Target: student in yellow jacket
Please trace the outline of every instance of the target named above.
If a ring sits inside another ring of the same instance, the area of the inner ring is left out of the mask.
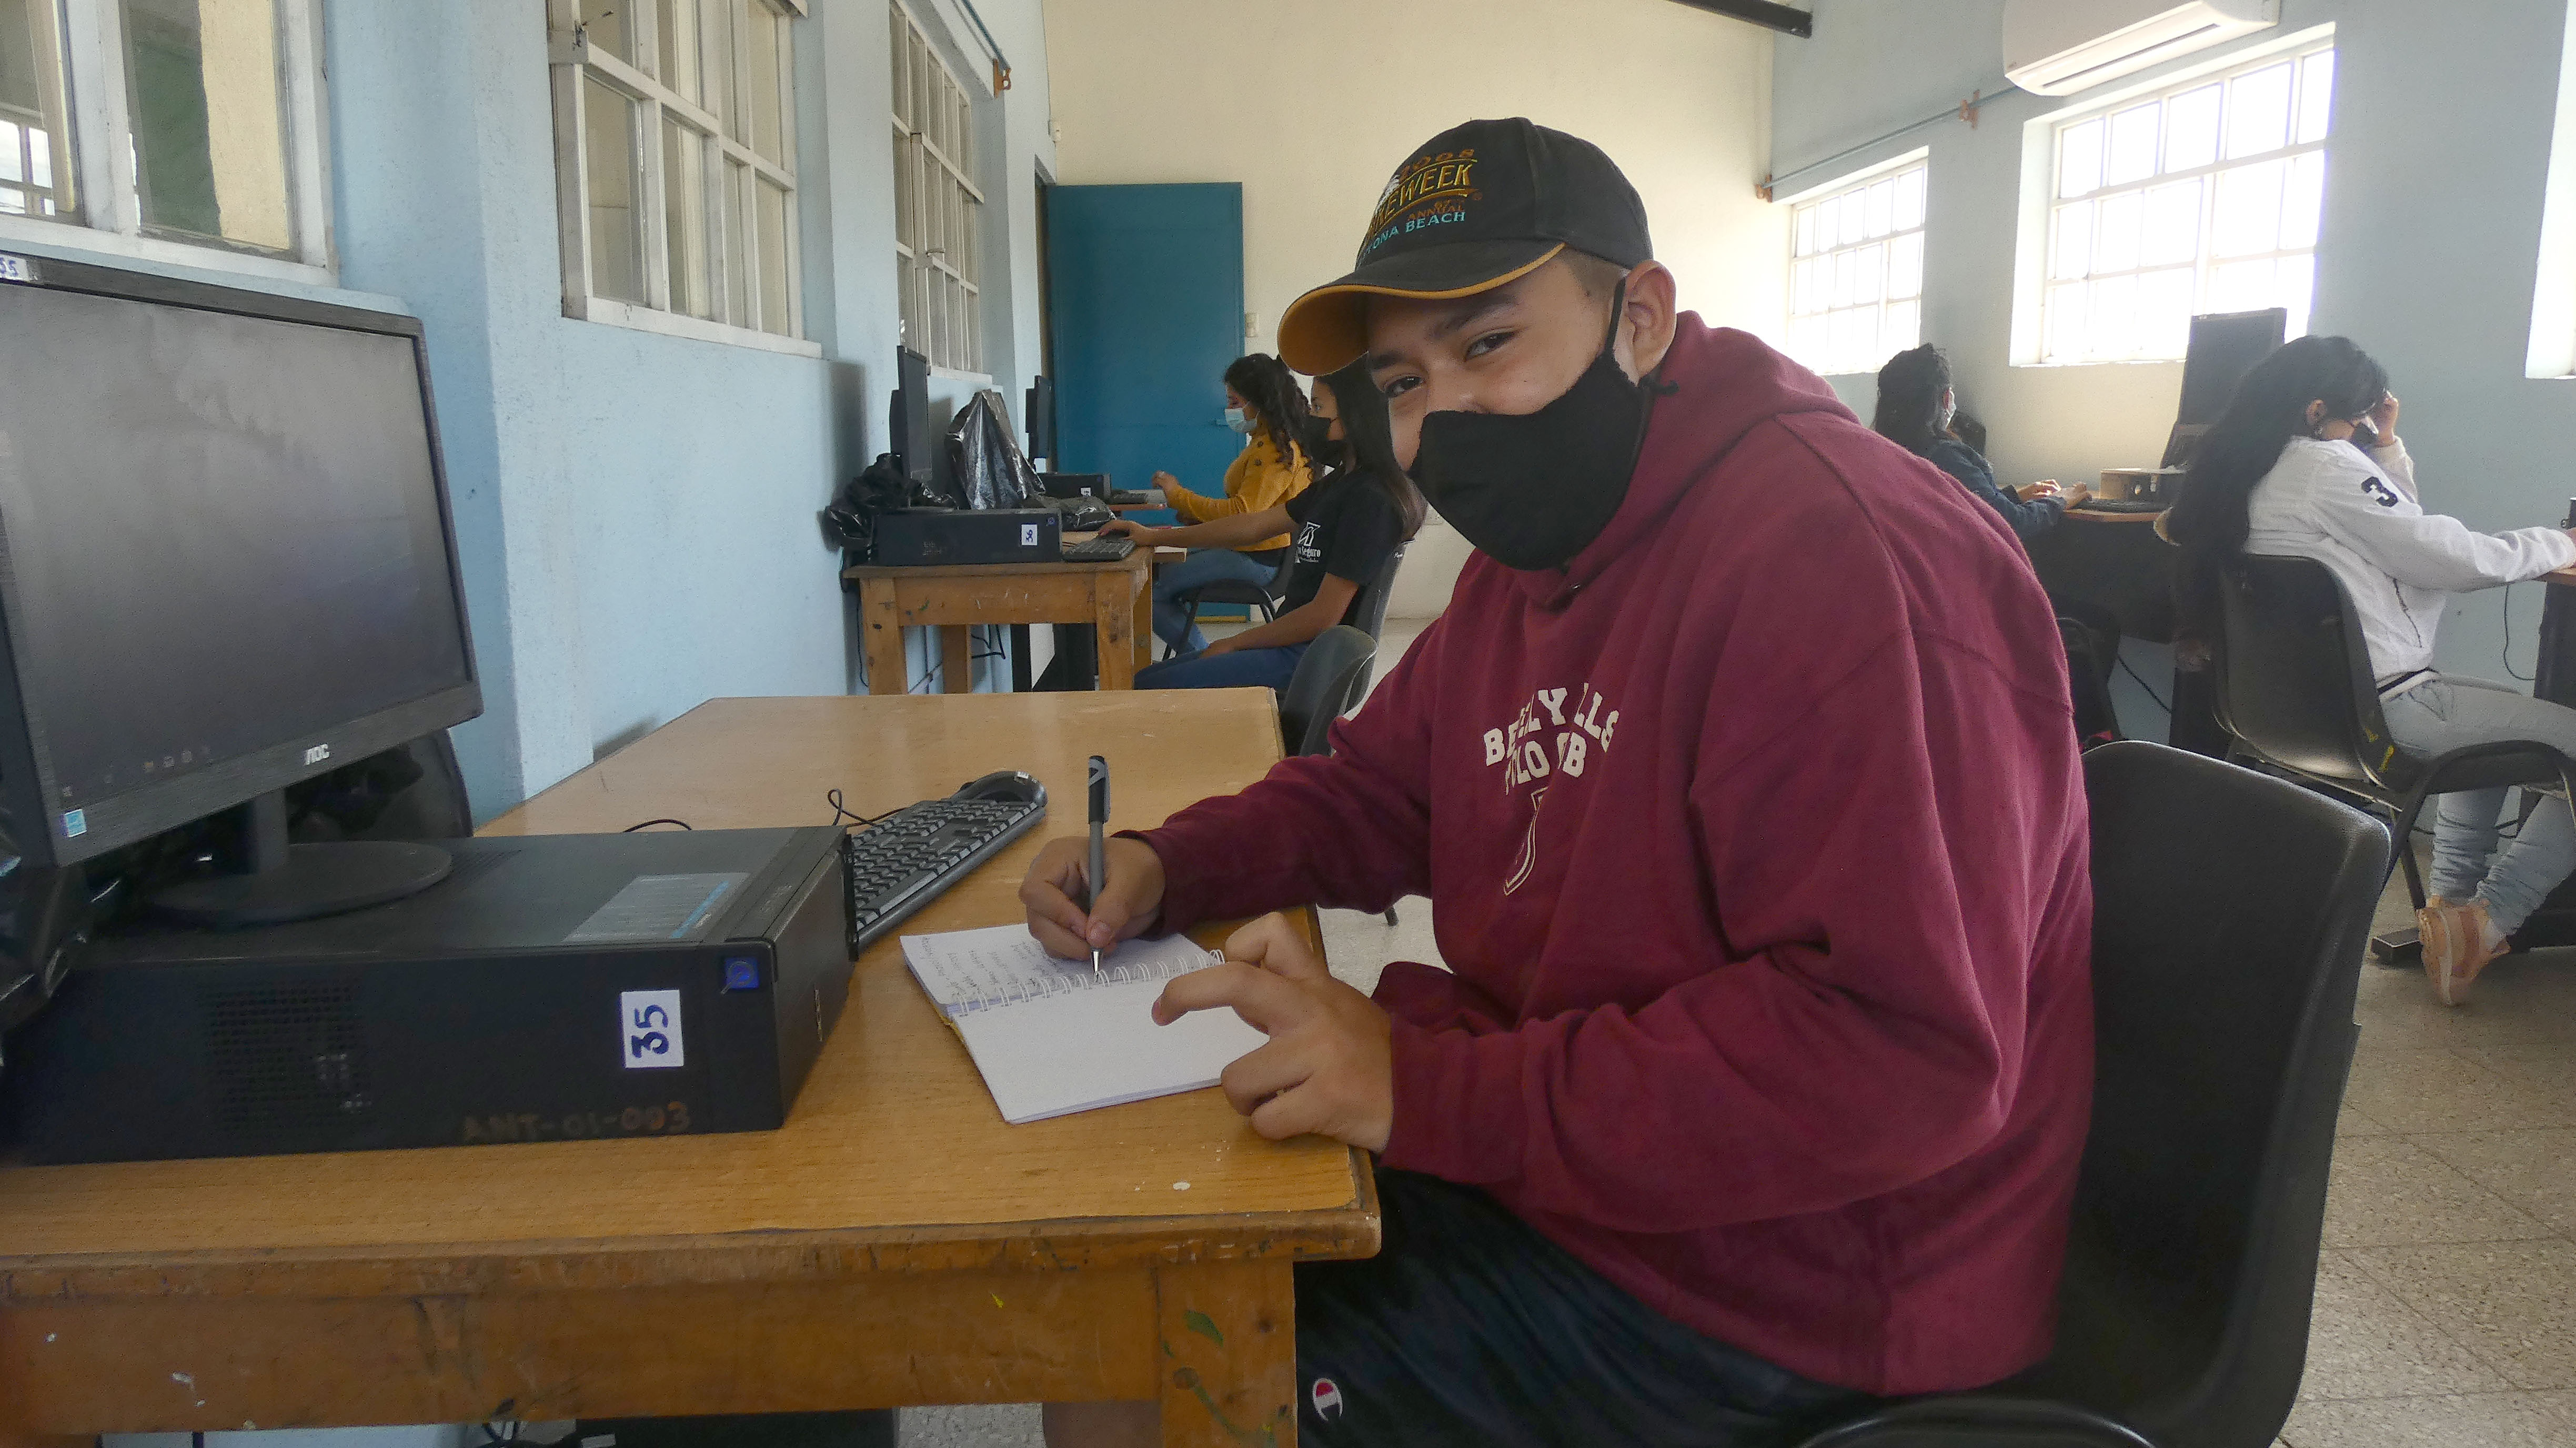
[[[1310,486],[1311,466],[1304,443],[1312,426],[1305,396],[1290,370],[1274,355],[1252,354],[1237,359],[1224,373],[1229,427],[1251,439],[1226,472],[1223,497],[1211,498],[1184,488],[1169,472],[1157,472],[1152,479],[1186,523],[1198,523],[1280,507]],[[1236,548],[1194,549],[1184,561],[1158,570],[1154,586],[1153,629],[1176,656],[1202,651],[1208,643],[1176,598],[1220,579],[1236,579],[1267,586],[1277,574],[1290,540],[1283,534]]]

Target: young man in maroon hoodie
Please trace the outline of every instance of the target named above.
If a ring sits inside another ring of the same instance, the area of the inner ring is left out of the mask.
[[[1335,981],[1277,916],[1244,927],[1222,965],[1173,982],[1156,1015],[1231,1007],[1271,1038],[1227,1071],[1224,1089],[1265,1137],[1319,1132],[1378,1153],[1387,1238],[1378,1258],[1298,1269],[1299,1428],[1314,1443],[1780,1444],[1877,1396],[1974,1388],[2043,1356],[2088,1108],[2091,1054],[2087,824],[2061,644],[2039,585],[2002,522],[1923,463],[1865,429],[1819,380],[1750,336],[1679,315],[1633,188],[1589,143],[1517,120],[1467,123],[1431,140],[1389,182],[1351,275],[1302,297],[1281,321],[1281,354],[1308,373],[1367,357],[1389,408],[1398,460],[1476,549],[1447,609],[1319,756],[1113,844],[1098,902],[1081,909],[1082,842],[1050,844],[1023,887],[1033,930],[1056,952],[1308,903],[1377,911],[1405,893],[1428,893],[1446,971],[1395,963],[1371,999]],[[1051,1442],[1155,1442],[1150,1404],[1050,1408]]]

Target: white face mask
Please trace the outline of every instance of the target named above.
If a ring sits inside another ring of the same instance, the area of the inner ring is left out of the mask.
[[[1946,395],[1939,410],[1936,431],[1948,431],[1956,413],[1956,406],[1954,397]]]
[[[1247,409],[1236,407],[1228,407],[1225,414],[1226,425],[1233,431],[1239,434],[1248,434],[1252,431],[1253,423]]]

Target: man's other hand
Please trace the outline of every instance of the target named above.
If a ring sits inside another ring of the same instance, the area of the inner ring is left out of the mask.
[[[1269,1037],[1269,1043],[1230,1064],[1220,1080],[1231,1102],[1263,1137],[1275,1140],[1315,1132],[1373,1152],[1384,1149],[1392,1126],[1391,1022],[1386,1013],[1354,988],[1335,979],[1286,918],[1274,913],[1241,928],[1225,944],[1228,963],[1180,975],[1165,988],[1154,1009],[1155,1020],[1166,1025],[1196,1010],[1228,1008]]]

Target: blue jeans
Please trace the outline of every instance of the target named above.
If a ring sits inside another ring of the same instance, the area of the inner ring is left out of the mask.
[[[1163,661],[1138,672],[1133,683],[1136,689],[1216,688],[1260,686],[1284,693],[1308,645],[1302,643],[1283,647],[1257,648],[1206,657],[1194,652]]]
[[[1186,559],[1158,570],[1153,584],[1152,631],[1168,645],[1174,657],[1204,651],[1208,641],[1192,621],[1188,611],[1174,601],[1180,595],[1219,580],[1239,580],[1267,587],[1276,575],[1276,565],[1260,562],[1232,549],[1193,549]]]
[[[2429,891],[2458,905],[2481,897],[2496,928],[2510,935],[2576,866],[2576,826],[2567,801],[2553,793],[2542,795],[2515,838],[2497,850],[2507,787],[2446,793],[2438,798]],[[2511,686],[2445,674],[2385,702],[2382,713],[2396,741],[2430,756],[2478,743],[2530,739],[2576,755],[2576,710],[2538,700]]]

